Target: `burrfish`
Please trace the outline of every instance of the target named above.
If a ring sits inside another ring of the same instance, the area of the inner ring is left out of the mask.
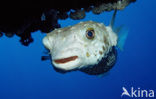
[[[117,54],[116,47],[118,44],[118,34],[113,31],[113,27],[115,15],[116,15],[116,11],[115,11],[109,26],[105,26],[103,23],[99,23],[94,21],[89,21],[81,22],[75,25],[56,29],[46,35],[43,39],[43,45],[44,45],[47,50],[48,48],[51,57],[51,61],[53,66],[55,70],[59,72],[64,73],[71,71],[79,70],[88,74],[93,75],[99,75],[104,73],[108,71],[113,67],[116,62]]]

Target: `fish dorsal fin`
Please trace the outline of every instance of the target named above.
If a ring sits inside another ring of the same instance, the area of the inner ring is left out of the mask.
[[[112,17],[110,24],[110,27],[113,28],[114,27],[115,19],[117,11],[117,9],[115,9],[115,10]]]

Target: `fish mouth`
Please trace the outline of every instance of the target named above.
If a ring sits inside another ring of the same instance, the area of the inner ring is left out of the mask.
[[[79,56],[73,56],[69,57],[60,59],[55,59],[54,62],[58,64],[61,64],[68,63],[68,62],[76,60],[78,57]]]

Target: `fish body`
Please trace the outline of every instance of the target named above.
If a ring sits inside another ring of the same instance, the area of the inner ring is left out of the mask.
[[[43,42],[44,46],[48,49],[49,49],[51,55],[52,63],[55,68],[60,69],[65,71],[69,71],[79,69],[90,68],[94,66],[94,65],[98,65],[99,62],[104,58],[108,57],[107,55],[112,49],[112,47],[117,45],[117,34],[113,32],[113,30],[109,26],[107,27],[102,23],[95,22],[91,21],[87,21],[85,22],[81,22],[73,26],[66,27],[64,28],[56,29],[50,33],[49,32],[45,38],[44,36]]]
[[[81,22],[75,25],[62,28],[56,29],[43,38],[43,43],[46,48],[50,51],[51,59],[51,61],[53,65],[55,70],[62,73],[65,73],[70,71],[79,70],[88,74],[93,75],[99,75],[104,73],[110,70],[114,65],[116,61],[117,52],[115,47],[117,46],[118,40],[118,34],[113,31],[112,27],[113,22],[108,26],[106,26],[102,23],[100,23],[92,21],[87,21],[85,22]],[[113,16],[112,20],[114,21],[116,10]]]

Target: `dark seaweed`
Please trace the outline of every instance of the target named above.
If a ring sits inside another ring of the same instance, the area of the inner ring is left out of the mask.
[[[21,38],[20,43],[26,46],[33,42],[33,38],[31,37],[31,33],[36,31],[39,30],[44,33],[46,33],[50,32],[56,28],[62,27],[61,26],[58,22],[58,20],[67,19],[68,17],[71,18],[73,17],[69,17],[73,14],[73,15],[77,15],[77,16],[73,18],[77,19],[77,20],[85,17],[85,13],[86,12],[92,11],[92,10],[94,7],[98,7],[99,5],[104,3],[106,4],[110,3],[114,3],[118,1],[119,0],[49,0],[43,0],[39,1],[29,0],[12,0],[14,1],[6,0],[1,0],[0,3],[1,4],[0,9],[0,38],[3,34],[1,33],[3,33],[8,37],[13,37],[14,34],[20,37]],[[42,19],[42,15],[44,14],[45,18],[45,20]],[[130,3],[135,1],[137,0],[129,0]],[[82,11],[80,11],[81,9],[82,7],[83,9],[85,12]],[[75,13],[79,11],[83,13]],[[75,11],[73,13],[71,10],[71,9]],[[83,16],[80,14],[84,14]]]

